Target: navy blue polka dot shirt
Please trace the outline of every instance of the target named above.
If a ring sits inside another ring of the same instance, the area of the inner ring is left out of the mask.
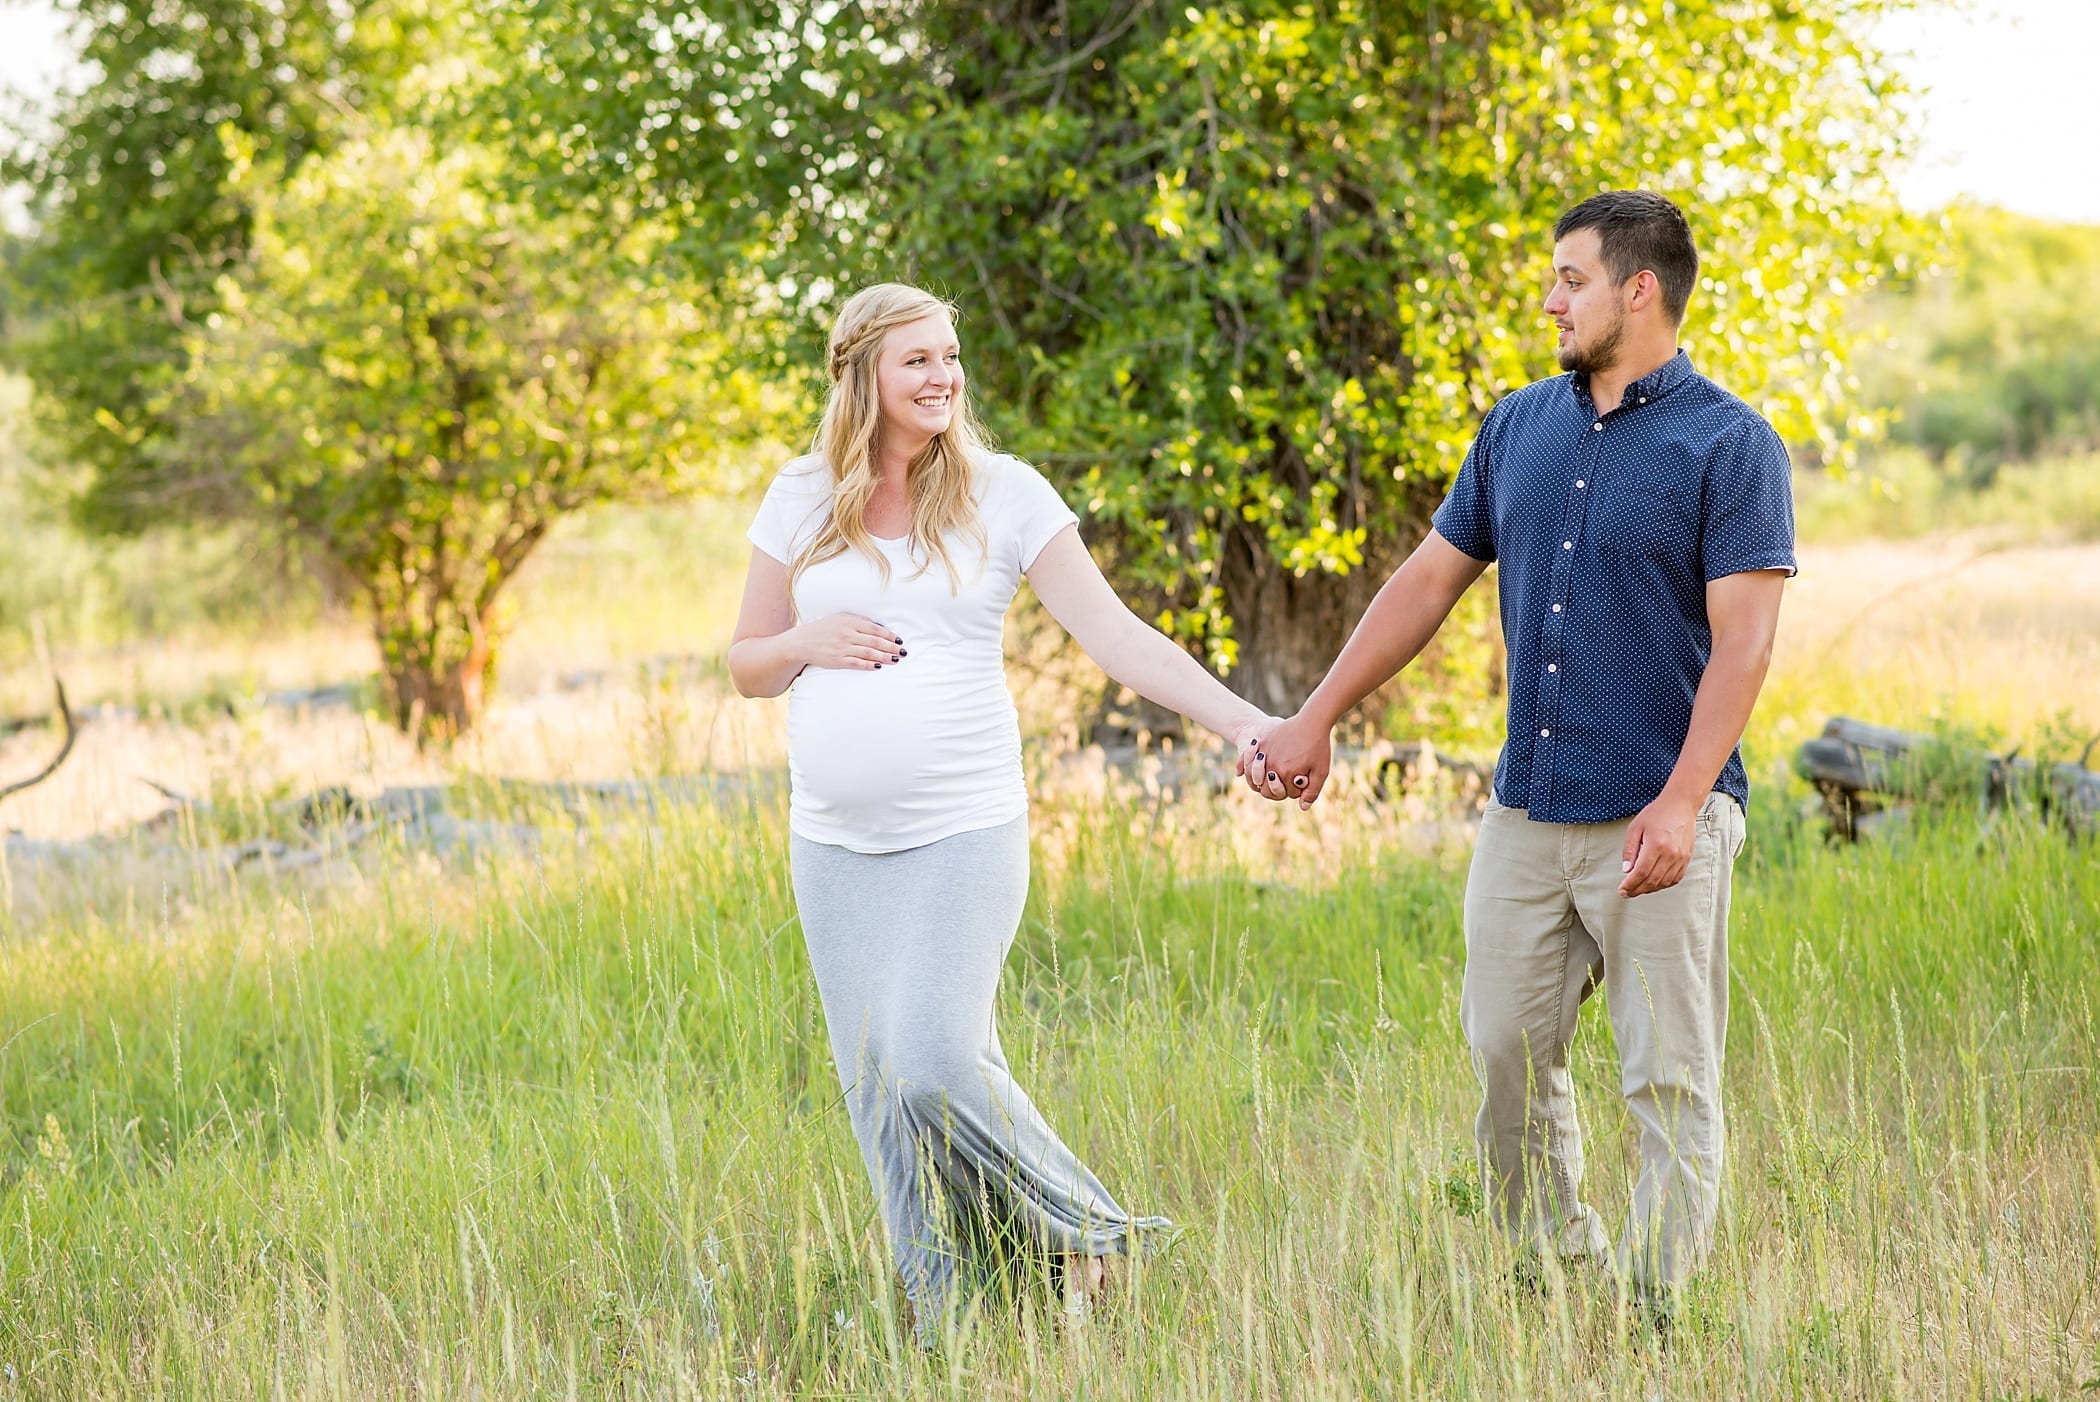
[[[1498,801],[1543,822],[1582,823],[1627,819],[1661,794],[1686,739],[1696,691],[1712,650],[1704,586],[1731,573],[1777,569],[1795,573],[1789,461],[1777,433],[1756,411],[1697,373],[1681,350],[1666,365],[1628,386],[1618,408],[1599,416],[1584,375],[1560,375],[1504,397],[1488,414],[1434,523],[1437,532],[1466,555],[1500,565],[1500,609],[1507,651],[1508,737],[1494,778]],[[1747,804],[1747,778],[1739,750],[1731,754],[1714,786]]]

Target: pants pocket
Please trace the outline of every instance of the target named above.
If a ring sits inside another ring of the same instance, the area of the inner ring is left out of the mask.
[[[1738,856],[1746,840],[1746,824],[1742,808],[1731,795],[1717,790],[1710,794],[1700,809],[1696,822],[1699,838],[1712,840],[1731,865]]]

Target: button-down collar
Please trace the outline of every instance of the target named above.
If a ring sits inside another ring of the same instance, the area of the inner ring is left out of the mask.
[[[1680,348],[1672,357],[1650,373],[1630,383],[1624,388],[1619,408],[1642,405],[1660,400],[1693,379],[1698,378],[1686,353]],[[1586,412],[1594,414],[1594,401],[1590,388],[1590,375],[1584,371],[1567,375],[1569,388]]]

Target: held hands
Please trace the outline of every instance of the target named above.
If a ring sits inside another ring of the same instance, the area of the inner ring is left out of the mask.
[[[1676,800],[1665,794],[1644,807],[1630,823],[1622,855],[1623,879],[1617,891],[1623,898],[1631,898],[1672,887],[1682,879],[1693,851],[1699,805]]]
[[[1330,730],[1317,724],[1302,712],[1287,721],[1271,722],[1250,741],[1237,745],[1237,772],[1245,778],[1251,790],[1273,800],[1296,798],[1302,811],[1309,809],[1324,787],[1332,762]]]
[[[800,625],[792,631],[796,654],[805,666],[836,669],[871,670],[899,662],[908,655],[900,638],[888,629],[862,616],[841,612]]]
[[[1277,717],[1258,712],[1250,712],[1248,716],[1233,727],[1224,737],[1233,748],[1237,757],[1246,754],[1259,747],[1260,739],[1282,723]],[[1242,772],[1240,767],[1236,762],[1236,772]]]

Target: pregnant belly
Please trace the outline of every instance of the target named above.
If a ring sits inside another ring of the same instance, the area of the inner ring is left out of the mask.
[[[878,672],[812,671],[797,681],[789,706],[790,761],[796,802],[840,820],[875,819],[885,824],[901,815],[926,816],[1007,785],[1020,786],[1018,727],[1002,673],[959,678],[929,665],[916,676],[910,663]]]

